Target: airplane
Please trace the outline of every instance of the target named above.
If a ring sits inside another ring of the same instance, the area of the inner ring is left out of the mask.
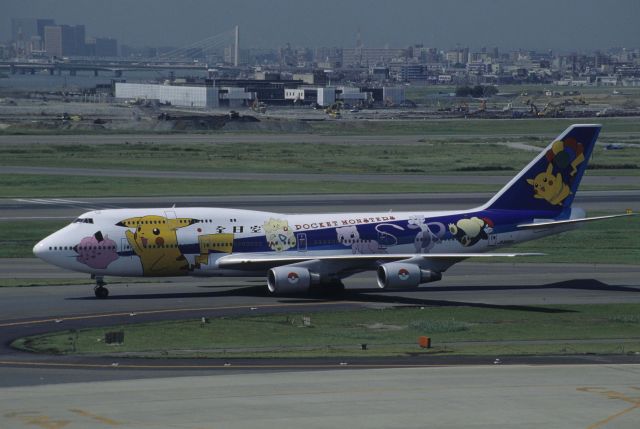
[[[289,214],[220,208],[165,208],[96,210],[82,214],[70,224],[45,238],[34,246],[33,253],[40,259],[66,269],[90,274],[96,282],[94,289],[96,298],[105,298],[109,295],[104,276],[237,276],[266,278],[268,290],[277,295],[318,290],[342,290],[344,278],[359,272],[375,271],[378,286],[385,290],[414,289],[425,283],[440,280],[444,272],[454,264],[468,258],[494,258],[538,255],[531,253],[494,253],[495,249],[571,230],[586,222],[632,215],[628,213],[587,218],[583,209],[571,207],[594,147],[602,125],[580,124],[568,127],[484,205],[461,211],[431,211],[307,214]]]

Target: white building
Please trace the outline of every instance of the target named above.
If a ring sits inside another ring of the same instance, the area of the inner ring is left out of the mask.
[[[317,92],[317,104],[321,106],[327,107],[335,103],[336,99],[336,87],[318,87]]]
[[[211,108],[215,108],[219,106],[219,89],[214,87],[196,86],[178,86],[151,84],[123,83],[117,82],[115,88],[115,97],[119,99],[140,99],[155,100],[177,106]]]
[[[384,103],[388,104],[397,105],[404,103],[405,99],[405,94],[404,87],[383,87],[383,97]]]
[[[255,93],[251,92],[247,92],[245,88],[235,87],[222,87],[219,96],[220,100],[228,100],[228,107],[241,107],[250,104],[255,98]]]
[[[368,96],[367,92],[361,92],[360,88],[354,87],[343,87],[345,86],[337,88],[339,93],[338,97],[345,103],[353,105],[357,105],[359,103],[367,100]]]

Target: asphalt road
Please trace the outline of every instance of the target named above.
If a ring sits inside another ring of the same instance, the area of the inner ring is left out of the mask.
[[[316,143],[339,144],[378,144],[382,145],[395,144],[416,144],[426,137],[422,135],[333,135],[298,133],[251,133],[247,134],[237,133],[221,133],[217,134],[158,134],[76,135],[0,135],[0,145],[13,144],[59,144],[63,145],[74,144],[87,144],[91,145],[104,144],[145,143],[171,144],[182,143],[209,144],[214,143]],[[429,134],[428,139],[436,138],[451,139],[459,137],[467,139],[477,137],[467,133],[468,134],[443,134],[439,135]],[[523,133],[521,134],[508,134],[482,135],[478,138],[487,139],[494,137],[498,138],[520,137],[531,133]],[[555,133],[547,133],[551,137]]]
[[[365,174],[273,173],[231,172],[209,171],[136,170],[126,169],[98,169],[51,167],[22,167],[2,166],[2,173],[11,174],[82,176],[148,178],[225,180],[240,180],[257,181],[262,180],[285,181],[322,182],[379,183],[413,183],[436,184],[456,184],[505,185],[514,175],[502,176],[480,175],[418,175],[396,174]],[[582,183],[591,186],[607,186],[618,187],[631,186],[638,187],[640,180],[637,176],[585,176]]]
[[[27,219],[68,219],[73,218],[84,212],[95,209],[120,208],[168,207],[175,205],[179,207],[189,207],[198,206],[249,209],[288,213],[337,212],[387,211],[464,209],[475,207],[491,199],[492,193],[455,193],[445,194],[434,193],[430,194],[365,194],[297,195],[185,196],[91,198],[0,198],[0,221]],[[608,212],[624,212],[628,207],[637,212],[640,208],[640,189],[627,191],[580,191],[576,196],[574,205],[589,211]]]
[[[362,273],[346,279],[345,283],[350,292],[339,300],[374,305],[392,305],[397,304],[426,305],[439,302],[462,303],[482,305],[532,305],[640,302],[640,265],[578,264],[498,263],[462,262],[451,267],[439,282],[429,284],[415,291],[401,292],[382,292],[376,286],[374,273]],[[0,288],[0,322],[17,319],[37,319],[43,317],[63,317],[97,313],[121,312],[212,307],[254,306],[295,302],[316,302],[317,296],[273,297],[267,290],[264,278],[168,278],[140,283],[129,281],[108,285],[112,295],[106,300],[94,299],[92,282],[87,275],[63,270],[33,258],[15,259],[0,259],[0,278],[47,279],[78,279],[78,285],[17,288]],[[113,277],[105,279],[109,282],[123,281]]]

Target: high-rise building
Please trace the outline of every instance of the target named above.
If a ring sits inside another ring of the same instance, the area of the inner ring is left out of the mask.
[[[117,40],[113,38],[88,38],[87,40],[85,53],[87,56],[104,57],[114,57],[118,56],[118,51]]]
[[[401,59],[406,60],[408,51],[407,49],[395,48],[345,48],[343,51],[343,66],[368,66],[385,65],[396,59]]]
[[[45,26],[44,30],[45,32],[45,50],[48,56],[53,57],[59,57],[63,56],[63,45],[62,47],[63,39],[63,28],[60,26]]]
[[[49,56],[82,56],[86,54],[85,45],[85,29],[84,25],[77,25],[73,26],[65,25],[56,25],[54,26],[45,26],[44,29],[45,50]]]
[[[43,50],[44,32],[44,27],[48,25],[54,25],[55,21],[51,19],[19,18],[11,18],[12,32],[12,40],[16,48],[19,53],[28,54],[33,51],[39,50]]]

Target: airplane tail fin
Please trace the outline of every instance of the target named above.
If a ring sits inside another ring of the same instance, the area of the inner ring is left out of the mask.
[[[524,210],[554,212],[560,213],[571,206],[581,180],[590,158],[602,125],[592,124],[571,125],[560,135],[506,185],[488,202],[481,208],[489,210]]]

